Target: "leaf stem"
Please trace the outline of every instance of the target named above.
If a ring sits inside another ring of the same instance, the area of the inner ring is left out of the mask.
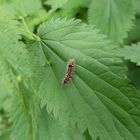
[[[19,16],[19,18],[22,22],[24,26],[27,33],[29,33],[30,36],[32,40],[35,40],[40,41],[41,40],[40,37],[31,32],[28,27],[23,16]]]

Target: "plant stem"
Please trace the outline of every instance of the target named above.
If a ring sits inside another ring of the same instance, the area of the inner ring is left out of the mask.
[[[22,22],[24,26],[26,31],[30,36],[32,40],[35,40],[40,41],[41,40],[40,37],[31,32],[28,27],[25,21],[24,17],[20,16],[19,17],[19,18]]]

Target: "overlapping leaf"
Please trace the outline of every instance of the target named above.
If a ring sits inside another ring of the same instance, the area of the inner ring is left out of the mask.
[[[13,94],[12,103],[10,117],[11,121],[13,122],[12,127],[11,139],[14,140],[38,140],[38,123],[37,123],[39,111],[39,105],[37,101],[38,101],[36,97],[31,90],[26,87],[22,81],[18,83],[19,88],[14,96]]]
[[[42,39],[40,43],[36,43],[43,53],[45,57],[46,65],[46,75],[44,75],[45,80],[40,87],[40,94],[42,98],[42,106],[47,105],[47,110],[51,113],[53,112],[54,116],[59,119],[63,122],[69,122],[74,125],[76,123],[79,129],[83,132],[87,127],[93,139],[100,137],[101,139],[114,140],[135,140],[140,139],[140,112],[139,108],[140,98],[135,89],[128,84],[128,80],[124,78],[126,77],[122,65],[122,61],[111,52],[114,47],[103,35],[99,34],[96,29],[80,23],[80,21],[68,20],[62,19],[58,19],[54,21],[52,20],[48,22],[41,25],[38,30],[38,33],[41,39]],[[62,80],[65,75],[66,68],[66,64],[69,59],[75,59],[76,63],[75,70],[72,81],[68,84],[64,86],[62,83]]]
[[[18,48],[17,45],[18,47],[17,39],[18,41],[20,37],[19,35],[19,31],[17,27],[17,23],[18,24],[15,20],[11,20],[13,17],[13,15],[8,14],[10,13],[4,12],[7,10],[0,9],[1,13],[0,14],[0,39],[1,37],[0,44],[0,66],[1,64],[0,71],[0,75],[4,77],[3,78],[10,84],[10,82],[11,84],[14,82],[11,82],[12,80],[13,77],[12,76],[11,69],[10,71],[10,66],[8,65],[8,61],[14,61],[15,59],[17,60],[19,59],[16,59],[14,54],[17,52]]]
[[[14,20],[13,21],[13,17],[6,13],[1,10],[0,17],[0,69],[0,76],[4,79],[5,83],[13,94],[12,98],[14,101],[13,103],[9,103],[7,104],[12,104],[11,111],[10,109],[11,114],[11,118],[13,125],[12,134],[12,138],[13,140],[17,140],[26,139],[35,140],[35,136],[37,129],[36,122],[37,110],[38,110],[35,99],[35,95],[32,97],[33,92],[30,93],[29,89],[25,86],[25,82],[27,84],[25,79],[30,75],[29,65],[30,63],[27,50],[25,48],[25,44],[19,41],[20,37],[20,32],[18,26],[18,22]],[[23,79],[24,83],[24,84],[21,82]],[[18,82],[16,82],[20,80],[20,85]]]
[[[127,44],[131,44],[133,42],[138,42],[136,41],[140,40],[140,25],[139,27],[140,23],[140,19],[136,19],[134,23],[135,24],[128,34],[127,43]]]
[[[94,24],[99,28],[101,29],[103,33],[104,33],[111,39],[116,43],[122,43],[123,39],[127,36],[127,33],[132,25],[132,20],[134,16],[133,0],[101,0],[100,2],[97,0],[93,0],[89,8],[88,17],[88,19],[90,24]]]
[[[137,65],[140,65],[140,43],[136,44],[131,45],[133,46],[126,46],[123,48],[119,49],[118,54],[119,55],[123,57],[127,60],[130,60],[132,62],[137,63]]]

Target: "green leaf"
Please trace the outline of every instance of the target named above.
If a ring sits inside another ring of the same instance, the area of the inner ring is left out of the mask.
[[[13,94],[12,103],[10,114],[10,118],[13,124],[12,123],[12,127],[11,140],[38,140],[38,123],[37,123],[39,111],[39,104],[38,100],[35,95],[31,89],[28,89],[23,82],[24,81],[19,81],[18,88],[19,88],[16,93],[14,96]]]
[[[128,76],[131,81],[136,88],[139,89],[140,89],[140,66],[136,66],[136,64],[134,63],[130,63],[129,61],[128,66]],[[140,93],[140,92],[139,91],[139,93]]]
[[[0,136],[0,140],[9,140],[9,138],[8,133],[3,134],[5,135]]]
[[[140,139],[140,97],[135,89],[130,85],[129,85],[125,75],[122,60],[114,55],[112,52],[115,47],[109,41],[105,39],[104,35],[98,34],[99,31],[94,28],[82,23],[78,20],[55,19],[47,22],[41,25],[38,30],[38,34],[42,40],[38,43],[36,43],[42,52],[45,57],[46,63],[46,75],[44,75],[44,80],[41,85],[39,92],[42,98],[42,106],[46,106],[49,113],[53,113],[54,117],[57,118],[64,123],[69,121],[71,125],[76,125],[83,132],[88,128],[89,132],[93,139],[99,138],[105,140],[135,140]],[[67,61],[70,59],[75,59],[76,63],[72,81],[69,84],[65,85],[62,84],[62,80],[65,76]]]
[[[139,13],[140,15],[140,7],[139,9],[140,5],[140,1],[138,0],[134,0],[134,3],[135,9],[138,15]]]
[[[7,16],[7,13],[6,13],[0,9],[1,10],[0,15],[0,39],[1,37],[0,44],[0,75],[2,79],[3,79],[6,86],[11,87],[7,89],[11,91],[12,91],[12,98],[13,102],[8,102],[9,105],[12,104],[10,107],[10,116],[12,123],[12,134],[11,139],[14,140],[35,140],[39,137],[36,136],[38,131],[37,130],[37,124],[36,119],[37,121],[38,107],[38,103],[35,95],[33,95],[34,91],[31,91],[30,82],[26,83],[26,78],[30,81],[27,77],[30,75],[30,66],[29,68],[30,61],[27,50],[24,48],[26,48],[25,44],[19,41],[20,37],[20,31],[18,27],[18,22],[14,20],[13,21],[13,16]]]
[[[25,81],[26,77],[29,77],[30,73],[30,66],[29,68],[30,63],[28,53],[26,49],[25,50],[26,45],[19,41],[18,41],[20,38],[20,33],[17,25],[18,23],[14,20],[12,20],[6,17],[1,15],[0,24],[0,39],[1,37],[0,44],[0,66],[1,64],[0,71],[0,75],[3,80],[4,80],[5,84],[10,90],[14,91],[16,87],[16,78],[17,76],[21,76]],[[6,18],[3,18],[4,17]]]
[[[118,44],[123,42],[123,39],[127,37],[127,31],[129,31],[132,25],[132,19],[134,18],[134,14],[133,1],[131,0],[101,0],[100,2],[97,0],[93,0],[89,8],[88,15],[88,19],[90,24],[94,24],[105,34],[112,40],[116,43],[118,43]]]
[[[62,8],[61,13],[61,15],[64,17],[74,17],[75,16],[77,12],[79,12],[80,7],[88,7],[88,6],[91,1],[92,0],[75,0],[77,1],[73,0],[68,0],[67,3],[66,2]]]
[[[78,1],[72,0],[68,0],[67,3],[62,7],[65,9],[70,10],[71,8],[71,10],[78,7],[83,6],[88,6],[91,1],[92,0],[76,0]]]
[[[54,8],[60,8],[68,1],[66,0],[47,0],[46,3],[46,4],[50,5]]]
[[[17,15],[26,16],[32,14],[38,10],[41,9],[42,5],[41,7],[41,1],[39,0],[12,0],[12,4],[11,5],[14,9]]]
[[[0,0],[0,4],[3,5],[8,3],[12,0]]]
[[[118,55],[122,56],[123,57],[127,60],[130,60],[132,62],[137,63],[137,65],[140,65],[140,43],[136,44],[131,45],[133,46],[125,46],[125,47],[118,50]]]
[[[54,118],[49,115],[45,109],[46,108],[42,109],[40,117],[39,126],[39,140],[85,140],[83,136],[78,132],[79,131],[75,129],[70,127],[70,126],[60,123],[59,121],[54,119]]]
[[[1,37],[0,44],[0,66],[1,64],[0,71],[0,75],[5,81],[9,85],[10,85],[12,89],[15,85],[13,81],[13,75],[14,75],[11,70],[11,66],[7,63],[10,61],[11,63],[11,59],[14,63],[16,60],[15,67],[16,67],[17,62],[19,62],[20,61],[19,56],[21,55],[16,52],[20,52],[17,50],[23,49],[18,46],[21,46],[20,43],[16,42],[20,39],[20,33],[17,26],[19,24],[14,20],[12,20],[13,16],[14,15],[10,15],[8,12],[4,12],[7,10],[0,9],[0,39]],[[15,54],[17,53],[17,55]],[[16,56],[18,57],[15,57]]]
[[[1,88],[0,93],[0,110],[3,109],[7,111],[9,111],[9,107],[10,103],[9,104],[9,99],[11,96],[11,95],[8,91],[4,84],[3,84],[1,80],[0,81],[0,90]],[[8,103],[8,104],[7,105],[7,103]]]
[[[140,23],[140,19],[136,19],[134,23],[135,24],[128,34],[127,43],[127,44],[131,44],[132,42],[136,42],[140,41],[140,25],[139,27]]]
[[[34,27],[35,27],[44,21],[48,18],[48,14],[45,9],[40,9],[37,11],[33,14],[31,15],[33,16],[27,17],[26,16],[26,20],[25,18],[27,25],[28,25],[30,30],[33,31],[34,31]]]
[[[39,85],[40,87],[40,84],[43,80],[44,79],[44,75],[46,75],[47,74],[45,70],[47,65],[48,65],[48,64],[45,59],[44,57],[45,57],[40,48],[36,43],[31,43],[33,42],[27,44],[28,47],[27,48],[30,53],[30,59],[32,63],[30,63],[31,73],[31,81],[34,88],[34,90],[36,90],[37,92]]]

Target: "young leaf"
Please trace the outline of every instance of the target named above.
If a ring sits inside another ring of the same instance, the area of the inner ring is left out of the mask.
[[[127,37],[127,30],[128,32],[132,25],[132,20],[134,17],[134,10],[132,0],[101,0],[100,2],[97,0],[93,0],[89,8],[88,15],[88,19],[90,24],[94,24],[99,28],[101,29],[103,33],[107,35],[108,37],[116,43],[122,43],[123,39]]]
[[[38,30],[38,34],[42,40],[37,44],[44,54],[47,63],[46,70],[47,75],[44,75],[44,80],[40,87],[40,94],[42,98],[42,106],[47,105],[47,110],[51,113],[53,112],[55,118],[59,118],[63,123],[68,122],[74,125],[76,124],[79,129],[83,132],[88,128],[89,132],[93,139],[97,138],[111,140],[135,140],[140,139],[140,111],[139,109],[140,97],[135,89],[129,85],[123,70],[122,63],[121,59],[117,57],[111,52],[114,48],[110,42],[94,28],[81,23],[79,20],[73,21],[75,20],[55,19],[57,20],[52,20],[41,25]],[[72,80],[69,84],[65,85],[62,84],[62,81],[65,75],[67,62],[70,59],[75,59],[76,63],[74,72]]]
[[[125,46],[125,47],[118,50],[118,55],[123,57],[127,60],[130,60],[132,62],[137,63],[137,65],[140,65],[140,43],[136,44],[131,45],[133,46]]]

